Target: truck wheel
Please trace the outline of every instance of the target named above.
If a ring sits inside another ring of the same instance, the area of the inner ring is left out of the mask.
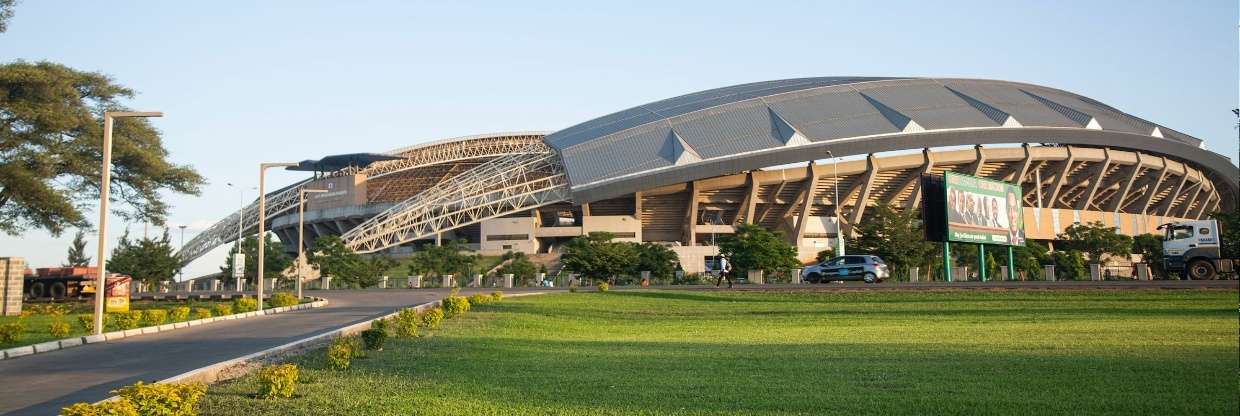
[[[45,286],[43,282],[37,282],[32,284],[30,289],[29,294],[32,299],[36,299],[43,298],[45,294]]]
[[[65,297],[66,291],[66,287],[65,283],[61,282],[56,282],[51,285],[49,293],[52,298],[57,299],[61,299]]]
[[[1202,259],[1197,259],[1189,262],[1187,270],[1189,278],[1193,280],[1210,280],[1214,278],[1216,274],[1215,266],[1209,261]]]

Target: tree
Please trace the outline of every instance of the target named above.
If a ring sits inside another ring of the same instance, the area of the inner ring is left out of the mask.
[[[350,281],[363,260],[356,252],[346,246],[344,242],[339,236],[332,235],[318,237],[314,243],[314,248],[307,256],[307,263],[318,269],[321,275],[333,278],[345,283]]]
[[[648,270],[653,278],[664,279],[668,279],[672,277],[679,264],[679,258],[675,252],[668,248],[662,245],[646,242],[648,243],[624,243],[632,246],[637,255],[636,261],[634,263],[632,269],[629,273],[634,276],[640,276],[640,272]]]
[[[1211,218],[1217,220],[1220,228],[1219,233],[1222,250],[1221,254],[1223,258],[1235,259],[1240,258],[1240,211],[1233,211],[1231,212],[1216,212],[1211,214]]]
[[[924,260],[937,249],[933,243],[925,241],[924,232],[917,212],[913,210],[898,211],[886,204],[879,204],[867,210],[866,220],[856,225],[855,230],[857,237],[850,242],[851,251],[879,256],[892,270],[893,276],[903,279],[907,277],[910,268],[922,264]]]
[[[68,250],[67,259],[66,263],[62,266],[69,267],[84,267],[89,266],[92,258],[85,254],[86,247],[86,243],[84,239],[84,233],[80,230],[76,233],[72,243]]]
[[[102,157],[102,118],[104,112],[126,110],[118,101],[135,96],[134,91],[115,83],[103,74],[79,71],[62,65],[47,62],[29,63],[19,61],[0,66],[0,231],[15,236],[31,228],[45,229],[55,236],[68,226],[83,228],[90,226],[81,209],[99,199],[100,161]],[[162,226],[167,210],[165,191],[197,195],[204,179],[190,167],[170,163],[159,132],[144,119],[130,118],[116,123],[114,128],[113,163],[110,189],[116,201],[114,213],[131,222],[150,222]],[[0,0],[0,23],[11,11],[12,1]]]
[[[130,240],[128,233],[123,234],[117,246],[112,252],[111,257],[107,262],[107,271],[128,275],[136,281],[142,282],[153,287],[163,281],[172,281],[181,268],[179,259],[175,254],[166,228],[160,239],[143,238],[136,241]]]
[[[510,252],[504,254],[504,259],[505,263],[495,272],[500,275],[513,274],[517,281],[523,281],[534,277],[538,269],[525,253],[519,252]]]
[[[1042,265],[1051,263],[1047,246],[1041,243],[1031,240],[1027,240],[1024,246],[1015,246],[1012,251],[1014,256],[1013,261],[1017,273],[1024,272],[1027,280],[1033,280],[1038,279],[1042,272]]]
[[[1056,280],[1078,280],[1088,275],[1085,264],[1085,260],[1080,251],[1074,250],[1061,250],[1052,252],[1051,257],[1055,267]]]
[[[636,262],[636,256],[634,245],[613,242],[614,234],[606,232],[592,232],[585,236],[577,237],[564,244],[561,262],[565,269],[578,273],[593,280],[604,279],[614,283],[615,278],[631,270]]]
[[[1095,221],[1087,224],[1075,223],[1066,228],[1058,237],[1061,241],[1062,248],[1068,250],[1074,250],[1088,255],[1090,263],[1101,263],[1102,256],[1106,254],[1117,256],[1128,256],[1132,249],[1132,238],[1118,233],[1116,227],[1107,227],[1103,223]]]
[[[380,255],[376,255],[368,258],[363,258],[354,264],[354,268],[344,274],[344,283],[352,287],[365,288],[377,286],[380,281],[381,276],[396,265],[396,261],[386,256]]]
[[[6,32],[8,20],[12,18],[14,14],[14,9],[16,4],[16,0],[0,0],[0,33]]]
[[[280,243],[272,238],[272,234],[266,234],[264,238],[264,279],[274,279],[278,281],[282,276],[284,271],[293,264],[293,259],[283,251]],[[257,278],[257,236],[251,236],[245,238],[241,243],[241,249],[246,261],[244,268],[243,275],[247,284],[253,284]],[[232,253],[236,253],[236,245],[234,244],[224,265],[220,267],[223,282],[232,282],[233,266],[231,259]]]
[[[462,253],[466,250],[464,240],[453,240],[441,246],[426,244],[422,246],[419,251],[414,253],[409,268],[410,274],[433,276],[440,276],[450,274],[458,276],[465,276],[471,274],[479,263],[480,256]]]
[[[1168,274],[1165,268],[1162,246],[1163,241],[1162,237],[1157,235],[1147,233],[1136,236],[1133,240],[1133,253],[1141,256],[1143,262],[1147,263],[1152,273],[1158,277],[1167,278]]]
[[[789,270],[800,266],[795,248],[787,242],[781,233],[773,232],[759,226],[751,224],[741,224],[736,226],[735,234],[721,236],[718,240],[720,255],[728,259],[735,275],[742,276],[749,270],[763,270],[771,272],[779,272]]]

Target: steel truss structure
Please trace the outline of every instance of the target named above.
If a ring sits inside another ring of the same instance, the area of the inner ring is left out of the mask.
[[[486,160],[520,153],[532,144],[541,145],[542,132],[516,132],[460,137],[393,150],[385,154],[404,157],[400,160],[378,162],[363,168],[350,167],[330,173],[326,176],[343,176],[363,174],[370,178],[436,165],[444,165],[467,160]],[[183,265],[200,257],[216,247],[237,240],[239,213],[233,213],[197,235],[177,253]],[[299,191],[313,180],[308,179],[266,195],[266,215],[268,223],[279,215],[296,207]],[[244,208],[244,221],[242,235],[249,236],[257,232],[258,204],[257,199]],[[542,151],[537,146],[530,151]]]
[[[435,236],[440,232],[498,217],[568,200],[569,186],[558,155],[549,147],[540,142],[528,146],[508,156],[497,158],[461,174],[445,180],[415,196],[396,205],[345,233],[342,237],[350,248],[361,253],[375,252],[411,241]]]

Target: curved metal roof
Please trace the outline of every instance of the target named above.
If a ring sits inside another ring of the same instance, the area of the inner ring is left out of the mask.
[[[964,79],[830,77],[759,82],[703,91],[639,106],[582,123],[547,135],[545,142],[560,153],[576,202],[589,202],[651,187],[768,166],[823,158],[829,150],[836,156],[946,145],[1019,142],[1088,144],[1142,149],[1197,162],[1210,168],[1234,191],[1237,182],[1235,165],[1222,156],[1200,149],[1201,140],[1131,115],[1087,97],[1048,87],[1007,81]]]

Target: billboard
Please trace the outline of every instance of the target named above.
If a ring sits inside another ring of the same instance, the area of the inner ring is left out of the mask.
[[[1022,189],[1014,184],[950,172],[946,172],[944,176],[945,187],[946,231],[946,240],[954,242],[1005,245],[1024,245],[1025,235],[1023,224],[1023,212],[1021,207]]]

